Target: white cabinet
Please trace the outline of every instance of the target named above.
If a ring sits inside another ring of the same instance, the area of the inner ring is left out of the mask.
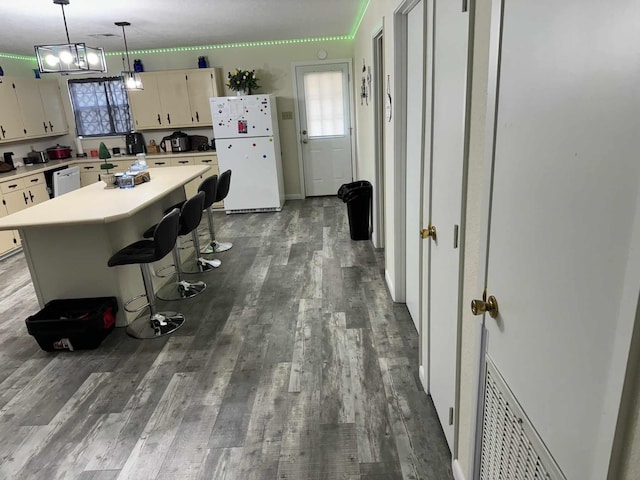
[[[43,79],[38,81],[39,88],[45,116],[45,121],[49,128],[49,135],[59,135],[67,133],[69,130],[62,101],[62,96],[59,84],[57,80],[49,80]]]
[[[219,175],[219,170],[217,158],[217,154],[213,153],[196,157],[192,157],[193,164],[198,165],[209,165],[211,168],[204,174],[185,185],[185,193],[187,198],[189,198],[197,193],[197,190],[201,182],[206,178],[215,175]],[[213,209],[224,209],[224,202],[218,202],[213,204]]]
[[[209,101],[210,97],[223,94],[221,69],[217,68],[197,69],[141,73],[144,89],[140,91],[132,91],[128,93],[129,102],[132,112],[135,126],[137,130],[154,129],[166,129],[184,127],[211,126],[211,119]]]
[[[13,81],[6,78],[3,80],[0,76],[0,141],[20,139],[25,136],[21,118],[21,111],[15,91]]]
[[[19,245],[20,240],[17,231],[5,230],[0,231],[0,255],[1,255],[15,248]],[[2,199],[2,203],[0,206],[0,218],[5,217],[8,213],[4,204],[4,199]]]
[[[0,104],[2,108],[0,112],[0,140],[13,140],[25,138],[34,138],[61,135],[68,132],[68,127],[64,111],[59,85],[57,80],[21,78],[5,78],[0,85]]]
[[[0,217],[8,214],[12,214],[48,200],[49,196],[43,173],[40,173],[0,183],[0,193],[2,193],[2,208],[0,208]],[[7,232],[0,232],[0,254],[17,247],[21,244],[19,235],[17,231],[9,231]],[[13,246],[4,250],[10,243]]]

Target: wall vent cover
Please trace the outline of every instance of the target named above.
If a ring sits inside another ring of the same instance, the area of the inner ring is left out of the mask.
[[[564,476],[536,432],[493,363],[487,355],[485,382],[484,406],[480,468],[480,480],[567,480]]]

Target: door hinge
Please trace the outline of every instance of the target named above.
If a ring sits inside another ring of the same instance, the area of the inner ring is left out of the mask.
[[[449,409],[449,425],[453,425],[454,419],[454,409],[455,408],[451,407]]]

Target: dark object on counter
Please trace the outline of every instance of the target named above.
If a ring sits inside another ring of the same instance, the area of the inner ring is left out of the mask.
[[[29,164],[46,163],[50,160],[47,151],[37,151],[33,150],[28,152],[27,156],[25,160],[25,164]]]
[[[206,56],[202,56],[198,57],[198,68],[208,68],[208,60]]]
[[[135,73],[136,72],[144,72],[144,68],[141,59],[134,59],[134,64],[133,64]]]
[[[215,138],[212,138],[211,143],[210,149],[214,151],[216,151],[216,149]]]
[[[190,135],[191,149],[193,151],[205,151],[209,150],[208,137],[200,135]]]
[[[53,300],[47,303],[44,308],[34,315],[28,317],[25,321],[28,331],[36,340],[44,351],[91,349],[97,348],[105,337],[114,329],[118,307],[116,297],[98,297],[96,298],[67,299]]]
[[[132,132],[127,134],[125,139],[126,143],[126,149],[127,155],[135,155],[139,153],[146,153],[146,147],[144,139],[142,133]]]
[[[371,204],[372,200],[372,186],[370,182],[366,181],[358,181],[347,184],[343,184],[339,189],[337,193],[338,198],[347,204],[351,240],[368,240],[371,235],[371,231],[372,221],[370,224],[370,218],[372,214]]]
[[[12,152],[5,152],[4,155],[4,162],[0,162],[0,173],[15,170],[15,168],[12,156],[15,154]]]
[[[113,156],[121,156],[121,152],[120,147],[113,147],[112,150]]]
[[[163,138],[160,144],[161,149],[166,152],[167,150],[166,143],[164,142],[169,141],[171,146],[172,153],[187,152],[191,150],[191,143],[189,135],[180,131],[176,131],[169,136]]]
[[[54,147],[51,147],[46,150],[49,159],[57,160],[58,159],[66,159],[72,157],[71,152],[71,148],[68,146],[62,146],[58,144]]]

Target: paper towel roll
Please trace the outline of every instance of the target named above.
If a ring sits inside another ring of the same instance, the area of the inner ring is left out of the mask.
[[[76,140],[76,152],[77,156],[82,156],[84,153],[83,149],[82,144],[81,138],[77,137]]]

